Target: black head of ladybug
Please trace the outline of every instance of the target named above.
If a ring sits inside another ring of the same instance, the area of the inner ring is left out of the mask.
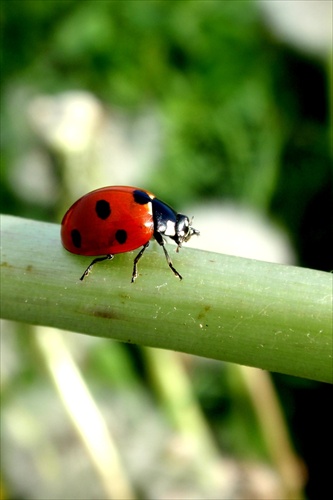
[[[175,232],[174,236],[169,237],[174,240],[177,244],[177,253],[183,242],[188,242],[193,235],[199,235],[200,233],[199,231],[192,227],[192,218],[191,220],[185,215],[181,214],[177,214],[176,220],[174,228]]]
[[[155,197],[152,202],[153,206],[154,230],[154,235],[157,241],[162,244],[162,236],[167,236],[177,243],[177,252],[184,242],[187,242],[194,235],[200,235],[199,231],[192,227],[192,223],[186,215],[176,213],[171,207],[157,199]]]

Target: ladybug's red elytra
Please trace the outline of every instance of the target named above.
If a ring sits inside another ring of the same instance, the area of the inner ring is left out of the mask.
[[[168,236],[177,243],[177,253],[184,242],[188,241],[194,235],[200,235],[199,231],[192,227],[192,221],[186,216],[178,213],[165,203],[156,198],[153,194],[142,189],[128,186],[110,186],[95,190],[83,196],[71,206],[63,218],[61,228],[61,237],[63,246],[69,251],[75,254],[89,256],[102,256],[94,259],[79,279],[83,280],[88,274],[94,264],[107,259],[113,259],[114,254],[131,251],[143,246],[135,258],[131,282],[134,282],[138,275],[137,265],[153,236],[162,247],[169,266],[177,278],[182,279],[182,277],[174,267],[165,246],[164,236]]]

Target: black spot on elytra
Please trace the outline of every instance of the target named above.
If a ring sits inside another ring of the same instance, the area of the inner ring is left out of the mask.
[[[133,197],[135,202],[141,205],[147,204],[148,203],[152,201],[152,200],[149,195],[145,192],[140,190],[135,190],[133,193]]]
[[[80,230],[74,229],[71,232],[71,237],[73,245],[77,248],[80,248],[81,246],[81,235],[79,231]]]
[[[100,219],[105,220],[110,216],[111,212],[111,208],[109,202],[106,202],[108,201],[102,199],[102,200],[97,200],[95,210],[97,215]]]
[[[127,232],[123,229],[119,229],[118,231],[117,229],[115,236],[118,243],[123,244],[126,242],[127,238]]]

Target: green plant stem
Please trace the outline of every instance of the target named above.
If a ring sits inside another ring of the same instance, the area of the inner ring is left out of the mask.
[[[7,319],[59,328],[136,344],[174,350],[326,382],[333,382],[332,365],[332,274],[301,268],[274,264],[189,249],[185,246],[178,255],[170,250],[175,266],[185,278],[181,282],[175,278],[166,265],[163,253],[157,244],[150,247],[140,262],[139,276],[135,284],[130,283],[133,259],[137,252],[117,255],[114,260],[97,264],[90,275],[82,282],[78,279],[92,258],[72,255],[61,247],[59,225],[6,216],[1,216],[1,316]]]

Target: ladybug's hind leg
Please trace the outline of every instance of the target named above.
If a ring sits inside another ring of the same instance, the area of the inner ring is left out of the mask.
[[[134,261],[132,277],[131,282],[133,283],[136,279],[138,275],[137,268],[138,261],[140,260],[144,252],[149,245],[149,240],[143,247],[135,258]]]
[[[82,281],[88,275],[92,268],[95,263],[100,262],[106,260],[112,260],[114,257],[114,255],[110,254],[107,255],[102,257],[95,258],[90,264],[84,272],[80,279]]]

